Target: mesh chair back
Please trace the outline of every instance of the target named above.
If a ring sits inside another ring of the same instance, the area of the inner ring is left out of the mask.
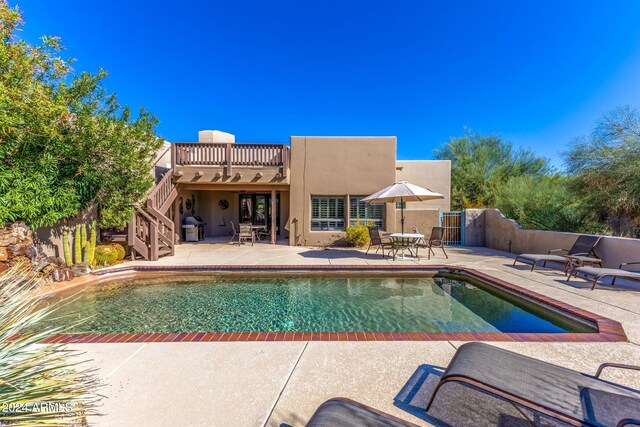
[[[240,235],[245,236],[250,236],[252,232],[251,225],[247,224],[240,224]]]
[[[583,253],[588,254],[592,253],[594,248],[599,241],[601,237],[599,236],[584,235],[580,235],[575,242],[568,252],[568,255],[579,254]]]
[[[370,239],[370,244],[375,245],[381,244],[382,240],[380,235],[379,228],[374,226],[368,226],[369,235]]]
[[[444,228],[442,227],[433,227],[431,233],[429,240],[431,242],[438,242],[442,241],[444,232]]]

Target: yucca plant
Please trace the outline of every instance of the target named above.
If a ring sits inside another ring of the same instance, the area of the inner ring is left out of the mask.
[[[86,425],[86,415],[95,414],[99,397],[96,393],[99,382],[93,370],[86,367],[86,362],[81,360],[81,353],[56,344],[38,344],[42,339],[54,333],[60,332],[60,328],[32,332],[40,321],[55,310],[55,305],[47,307],[37,306],[42,296],[41,280],[22,265],[17,265],[0,275],[0,400],[2,407],[0,414],[0,426],[47,426],[51,425],[76,426]]]

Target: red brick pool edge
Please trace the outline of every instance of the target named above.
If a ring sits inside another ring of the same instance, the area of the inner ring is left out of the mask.
[[[45,338],[42,343],[58,344],[77,343],[130,343],[153,342],[244,342],[267,341],[494,341],[517,342],[624,342],[628,340],[620,323],[531,291],[469,268],[443,265],[417,266],[327,266],[295,266],[285,265],[263,266],[212,266],[128,266],[94,273],[95,276],[102,277],[121,272],[170,273],[200,272],[209,273],[349,273],[355,272],[376,274],[381,273],[425,273],[450,272],[461,273],[488,283],[518,296],[542,303],[560,312],[586,321],[596,326],[598,332],[592,333],[456,333],[434,332],[212,332],[129,334],[58,334]]]

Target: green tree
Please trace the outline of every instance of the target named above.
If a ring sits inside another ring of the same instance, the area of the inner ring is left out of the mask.
[[[625,106],[613,110],[604,115],[590,136],[574,140],[565,157],[568,171],[575,175],[572,188],[578,196],[583,198],[593,215],[595,221],[605,224],[613,235],[633,237],[640,237],[640,113],[631,107]]]
[[[495,206],[507,217],[514,220],[524,228],[556,231],[597,233],[602,230],[590,220],[590,213],[580,198],[575,196],[570,187],[572,178],[558,174],[545,176],[534,176],[528,175],[511,178],[498,188],[495,197]]]
[[[22,22],[21,15],[17,8],[10,8],[5,0],[0,1],[0,224],[21,220],[33,227],[47,226],[71,217],[94,202],[99,207],[101,214],[100,223],[102,227],[123,227],[134,209],[130,206],[141,199],[153,183],[150,171],[155,153],[164,142],[155,135],[156,118],[144,109],[133,119],[129,107],[120,106],[115,95],[108,93],[101,85],[107,74],[101,70],[94,74],[83,72],[76,75],[71,68],[73,60],[59,58],[63,49],[57,37],[43,37],[40,45],[34,46],[16,37]]]
[[[454,209],[470,208],[493,207],[495,203],[496,190],[512,177],[531,175],[532,176],[542,176],[551,172],[551,168],[546,159],[538,156],[528,149],[515,149],[511,143],[504,141],[500,136],[485,136],[473,132],[467,131],[464,136],[451,138],[448,143],[435,150],[435,158],[443,160],[451,160],[452,169],[451,173],[452,185],[452,205]]]

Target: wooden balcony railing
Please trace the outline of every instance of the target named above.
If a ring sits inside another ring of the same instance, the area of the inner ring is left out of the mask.
[[[205,165],[226,167],[230,174],[232,166],[266,166],[282,168],[283,176],[286,176],[289,160],[289,147],[283,144],[258,144],[236,143],[172,143],[172,160],[173,166],[196,166]]]

